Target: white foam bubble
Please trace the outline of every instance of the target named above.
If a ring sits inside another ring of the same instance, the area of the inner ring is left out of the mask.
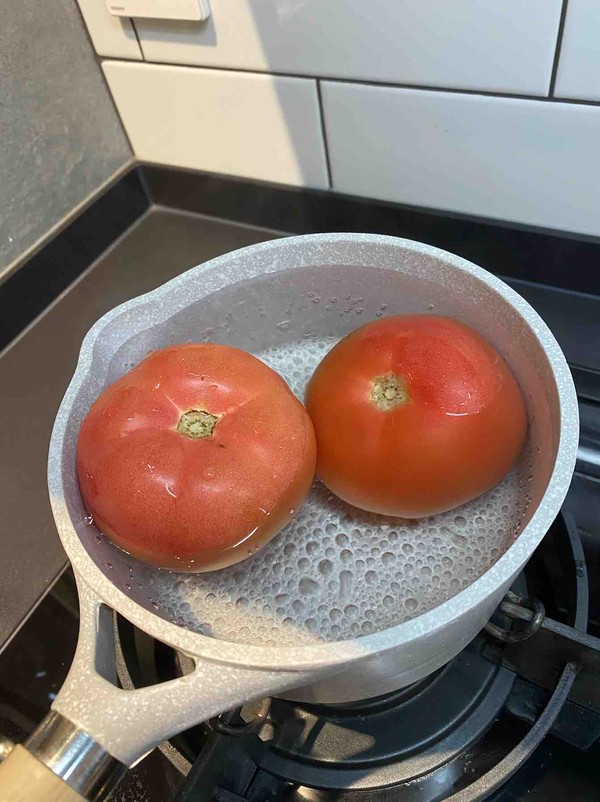
[[[347,639],[383,629],[415,617],[435,607],[475,581],[504,553],[518,532],[527,501],[521,478],[522,469],[516,468],[492,491],[459,509],[417,522],[379,516],[351,508],[317,481],[295,519],[268,545],[244,562],[220,571],[193,576],[142,568],[136,577],[164,616],[185,627],[229,641],[267,645],[297,645],[310,642]],[[301,399],[312,371],[336,340],[309,338],[256,354],[281,374]]]

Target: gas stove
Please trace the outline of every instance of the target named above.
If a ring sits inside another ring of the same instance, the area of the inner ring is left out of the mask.
[[[595,478],[577,473],[560,516],[485,630],[449,664],[420,682],[391,694],[346,705],[318,706],[277,699],[261,701],[180,734],[140,763],[112,797],[117,802],[250,802],[436,802],[441,799],[456,802],[563,799],[567,793],[580,802],[597,802],[599,789],[597,762],[600,757],[600,656],[598,596],[600,529],[585,528],[591,500],[600,489]],[[3,655],[0,664],[0,733],[22,741],[46,712],[68,669],[77,635],[77,596],[70,570],[61,577]],[[140,631],[120,617],[115,617],[119,677],[123,688],[143,687],[190,671],[189,659]]]

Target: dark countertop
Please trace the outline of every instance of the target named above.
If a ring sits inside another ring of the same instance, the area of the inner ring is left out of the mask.
[[[0,441],[3,445],[0,472],[0,509],[3,513],[0,528],[0,651],[66,565],[66,559],[55,529],[47,493],[46,462],[50,434],[56,412],[74,370],[82,338],[95,320],[119,303],[155,288],[185,270],[228,251],[275,237],[275,233],[266,229],[218,221],[196,215],[152,208],[47,309],[0,357]]]

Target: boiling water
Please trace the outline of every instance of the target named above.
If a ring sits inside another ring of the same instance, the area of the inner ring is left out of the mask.
[[[296,645],[310,642],[349,639],[393,626],[432,609],[475,581],[500,557],[517,535],[527,502],[518,467],[490,492],[456,510],[418,522],[385,517],[357,510],[342,502],[317,481],[294,520],[262,550],[244,562],[220,571],[196,575],[180,574],[139,567],[136,578],[159,613],[184,627],[230,641],[266,645]],[[308,339],[255,354],[286,378],[295,393],[303,399],[306,382],[335,339]]]

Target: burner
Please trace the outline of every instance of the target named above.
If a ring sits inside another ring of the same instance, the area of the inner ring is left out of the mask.
[[[479,761],[486,770],[489,760],[478,761],[477,751],[466,754],[488,731],[506,703],[515,679],[515,674],[482,657],[484,637],[479,636],[451,662],[434,674],[409,687],[381,697],[347,705],[307,705],[280,699],[273,699],[268,719],[259,734],[234,739],[214,734],[206,724],[192,729],[173,740],[178,750],[192,762],[197,754],[211,754],[212,769],[218,761],[212,750],[228,752],[227,761],[239,766],[250,759],[255,783],[260,782],[251,793],[260,795],[232,797],[237,800],[315,800],[344,799],[353,800],[355,792],[360,792],[360,802],[367,802],[366,791],[377,793],[373,800],[386,800],[380,794],[385,789],[402,785],[404,794],[412,787],[410,799],[428,802],[439,799],[440,789],[452,790],[459,779]],[[119,620],[120,645],[136,645],[138,657],[136,664],[138,685],[159,681],[189,669],[187,657],[182,657]],[[233,793],[246,792],[247,773],[237,770],[222,779],[224,789]],[[196,770],[192,770],[189,780],[194,787]],[[308,794],[310,789],[321,789],[318,796]],[[205,799],[191,795],[180,800]],[[337,796],[342,790],[353,795]]]
[[[176,798],[181,802],[245,802],[329,802],[434,802],[444,799],[461,802],[489,799],[531,753],[553,725],[574,681],[574,674],[564,670],[560,683],[553,675],[547,689],[555,689],[549,704],[547,693],[502,664],[512,652],[483,633],[441,670],[407,688],[373,699],[342,705],[311,705],[275,698],[260,732],[235,738],[213,730],[209,724],[202,724],[174,738],[162,751],[184,771],[194,763]],[[586,617],[586,577],[581,565],[581,547],[576,532],[568,530],[561,516],[515,586],[519,594],[542,598],[548,614],[561,623],[581,629]],[[140,687],[173,678],[192,669],[190,660],[118,619],[119,673],[125,687]],[[554,732],[580,748],[588,748],[600,734],[600,719],[590,719],[586,728],[574,725],[572,702],[567,702],[564,716],[558,716]]]
[[[306,706],[282,700],[273,700],[270,717],[271,735],[268,746],[258,763],[261,768],[294,782],[322,788],[379,788],[405,782],[446,764],[481,736],[490,726],[506,701],[514,680],[514,675],[483,658],[481,654],[482,639],[478,638],[443,669],[410,687],[389,695],[350,706]]]

